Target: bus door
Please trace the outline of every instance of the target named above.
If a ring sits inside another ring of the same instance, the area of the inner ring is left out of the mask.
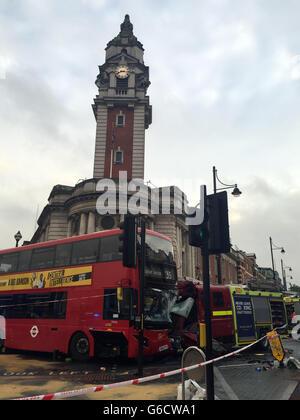
[[[256,340],[257,336],[256,335],[253,306],[251,296],[247,295],[238,295],[234,293],[232,296],[233,301],[234,319],[236,345],[242,345],[251,343]]]

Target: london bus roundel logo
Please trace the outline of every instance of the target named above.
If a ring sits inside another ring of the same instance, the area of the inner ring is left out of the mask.
[[[30,333],[32,337],[32,338],[36,338],[37,334],[38,336],[39,331],[37,326],[32,326],[31,331],[30,329]]]

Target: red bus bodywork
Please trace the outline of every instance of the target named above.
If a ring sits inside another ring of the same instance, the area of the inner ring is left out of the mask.
[[[49,352],[57,351],[66,354],[70,353],[70,344],[75,334],[81,333],[87,337],[89,344],[89,356],[94,356],[98,346],[106,345],[109,355],[122,354],[130,358],[138,357],[138,334],[134,320],[108,319],[103,319],[104,308],[105,290],[116,289],[120,287],[136,291],[137,297],[139,290],[139,274],[138,269],[124,268],[121,260],[109,262],[103,262],[56,268],[50,267],[46,269],[51,272],[50,278],[54,276],[52,272],[67,269],[91,269],[91,285],[78,285],[42,288],[10,290],[0,291],[0,298],[6,295],[31,294],[37,294],[37,299],[41,292],[67,292],[65,319],[6,319],[6,329],[5,346],[9,348],[34,351]],[[169,350],[171,346],[169,341],[167,329],[150,329],[144,328],[144,355],[152,355]],[[0,251],[0,259],[2,254],[15,253],[74,242],[121,234],[120,230],[113,230],[84,235],[80,237],[76,237],[36,244]],[[18,279],[22,279],[22,275],[29,273],[28,271],[9,274],[15,276],[14,284],[18,284]],[[147,231],[147,233],[169,241],[170,239],[158,233]],[[0,273],[0,285],[8,275]],[[35,270],[35,276],[38,277],[46,270]],[[135,313],[138,314],[138,297],[136,301]],[[4,306],[0,301],[0,314]]]

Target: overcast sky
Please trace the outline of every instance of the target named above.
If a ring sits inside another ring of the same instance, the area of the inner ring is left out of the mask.
[[[20,229],[24,239],[30,239],[34,233],[36,216],[45,206],[52,187],[57,184],[75,185],[78,180],[92,177],[96,125],[91,105],[98,90],[94,84],[98,71],[98,65],[104,64],[106,44],[119,33],[124,16],[128,13],[134,26],[134,33],[145,48],[145,64],[149,66],[151,85],[148,91],[153,109],[153,122],[146,134],[146,180],[157,186],[176,184],[186,192],[192,205],[197,203],[200,183],[207,185],[208,192],[212,192],[212,166],[216,165],[221,181],[227,184],[237,183],[243,194],[239,199],[229,198],[232,244],[247,252],[255,252],[259,266],[271,266],[269,236],[277,246],[285,248],[284,265],[293,267],[292,282],[300,285],[299,230],[300,192],[299,188],[300,76],[300,0],[186,0],[63,0],[0,0],[0,219],[0,249],[14,246],[14,234]],[[280,272],[281,252],[274,251],[276,267]]]

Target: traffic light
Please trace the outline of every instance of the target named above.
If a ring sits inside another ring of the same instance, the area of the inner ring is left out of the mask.
[[[202,224],[198,225],[189,225],[189,245],[197,247],[202,248],[206,245],[207,247],[208,241],[208,229],[207,222],[205,219]],[[197,213],[198,209],[196,209]]]
[[[128,214],[130,215],[125,215],[124,221],[119,224],[120,229],[124,232],[118,237],[121,243],[119,249],[121,253],[122,251],[123,257],[123,266],[131,268],[136,268],[137,255],[136,251],[137,233],[136,216]]]
[[[230,252],[231,247],[229,233],[228,209],[227,192],[223,191],[218,193],[207,196],[208,226],[209,231],[209,235],[208,250],[210,254],[215,254],[226,253]]]
[[[205,217],[203,223],[198,225],[189,225],[189,244],[196,247],[208,249],[209,254],[217,254],[230,252],[229,224],[228,221],[228,213],[227,192],[222,192],[206,196],[205,197],[204,203],[205,209]],[[197,208],[195,211],[199,211]]]

